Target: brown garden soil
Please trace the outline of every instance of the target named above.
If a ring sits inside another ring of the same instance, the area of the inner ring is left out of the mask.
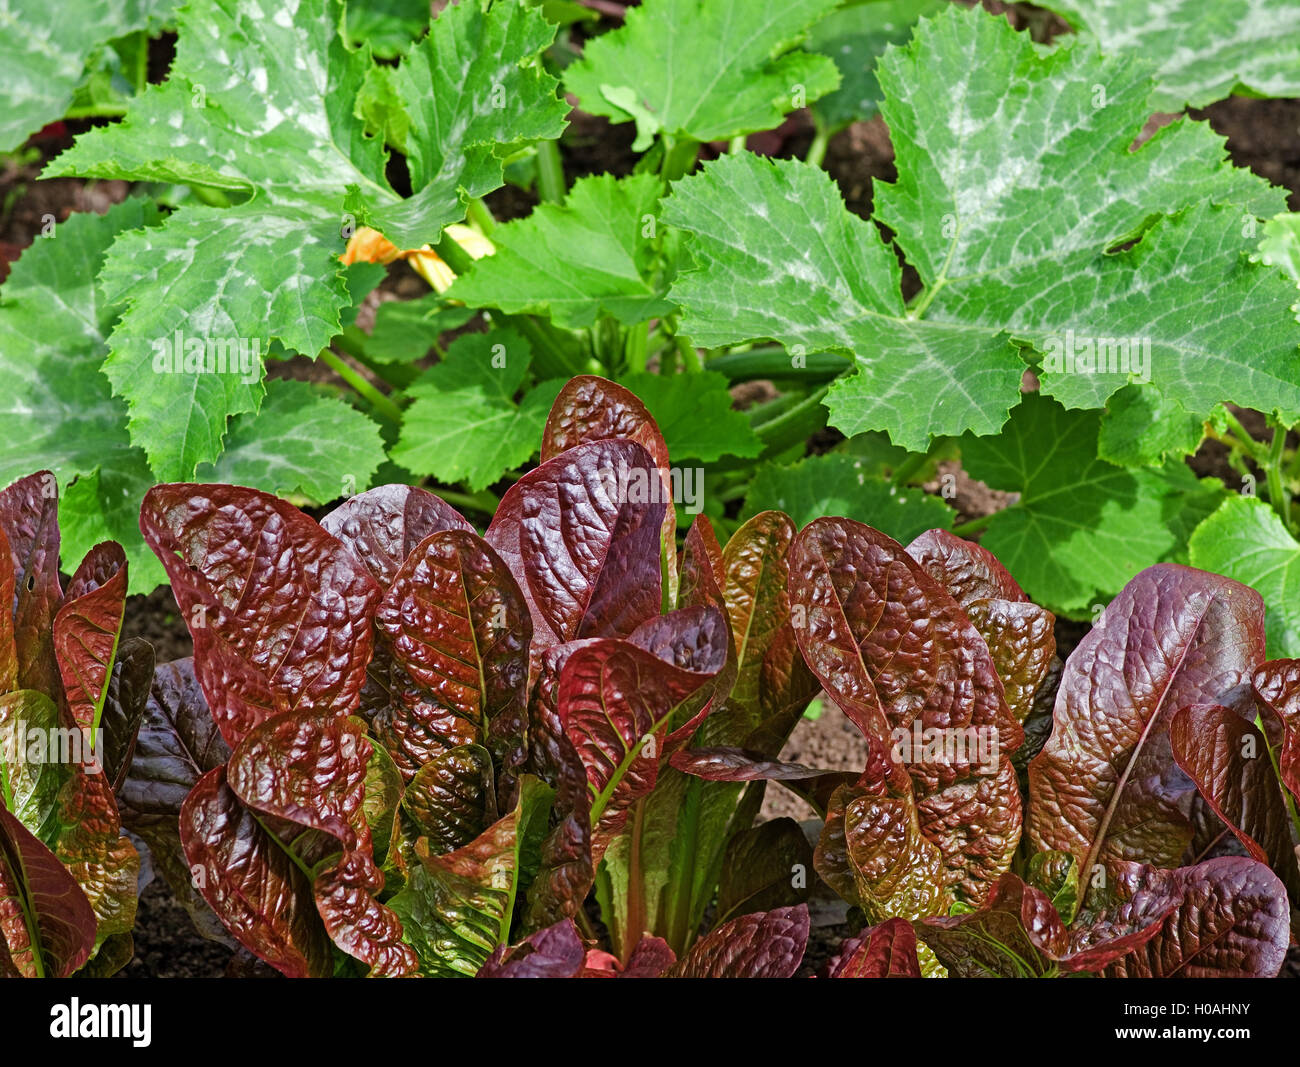
[[[36,178],[45,163],[64,150],[87,123],[57,123],[32,140],[24,154],[0,159],[0,280],[11,263],[48,225],[79,211],[103,212],[131,193],[126,182]],[[159,879],[152,881],[142,893],[136,931],[136,956],[121,973],[127,977],[267,974],[267,968],[224,945],[201,938]],[[1194,113],[1226,137],[1231,160],[1290,190],[1290,210],[1300,210],[1300,100],[1231,99]],[[830,143],[825,165],[839,185],[850,210],[864,217],[870,213],[873,182],[895,180],[892,145],[882,119],[853,124]],[[603,172],[627,174],[633,166],[631,125],[612,126],[604,119],[575,113],[561,144],[570,177]],[[782,758],[828,769],[859,770],[866,754],[861,737],[843,715],[827,704],[817,719],[805,718],[794,731]],[[147,597],[133,597],[127,611],[126,633],[154,642],[160,662],[191,654],[191,641],[168,590],[162,589]],[[852,930],[845,922],[845,908],[823,889],[813,900],[814,932],[803,971],[813,974]],[[957,496],[953,501],[963,521],[1002,509],[1013,499],[967,477],[957,463],[946,462],[939,471],[957,476]],[[811,122],[801,113],[775,131],[750,138],[750,149],[777,156],[801,156],[812,137]],[[417,276],[400,265],[370,298],[358,321],[365,327],[380,301],[416,297],[428,290]],[[1008,11],[1019,26],[1030,25],[1041,40],[1063,31],[1062,23],[1027,5],[989,3],[988,8]],[[1227,465],[1224,447],[1209,441],[1189,462],[1198,474],[1216,476],[1235,486],[1240,476]],[[502,220],[526,215],[537,201],[530,192],[507,186],[487,198],[490,208]],[[814,813],[790,794],[772,785],[767,795],[762,816],[808,820]],[[333,373],[303,357],[277,366],[273,373],[319,381],[330,381]],[[1063,654],[1073,648],[1088,627],[1064,621],[1058,624],[1058,644]],[[737,387],[737,405],[743,407],[772,393],[770,382]],[[160,79],[169,61],[171,42],[163,41],[150,61],[153,76]],[[825,451],[840,438],[827,430],[811,439],[808,451]],[[1249,430],[1267,437],[1262,418],[1248,411],[1241,415]],[[593,4],[614,20],[623,4],[602,0]],[[706,148],[705,157],[724,149],[719,145]]]

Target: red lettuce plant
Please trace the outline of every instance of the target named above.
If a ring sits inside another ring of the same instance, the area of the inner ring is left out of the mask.
[[[716,714],[765,732],[777,750],[814,689],[789,692],[799,666],[785,612],[781,558],[794,532],[784,517],[766,516],[724,553],[703,521],[688,536],[679,565],[670,527],[668,456],[652,420],[631,394],[598,379],[576,379],[560,395],[546,432],[544,462],[510,489],[482,539],[450,506],[423,490],[389,485],[354,497],[317,523],[281,500],[232,486],[164,485],[147,494],[140,525],[162,562],[195,641],[194,660],[159,670],[126,795],[136,823],[168,859],[161,867],[190,879],[232,938],[286,974],[475,974],[500,947],[529,936],[560,944],[575,920],[591,939],[584,904],[595,884],[615,949],[583,967],[594,972],[664,971],[679,953],[642,933],[656,929],[636,856],[649,804],[666,780],[694,793],[702,786],[670,769],[667,759]],[[734,957],[710,935],[677,966],[756,974],[797,967],[807,936],[807,912],[734,888],[772,921],[754,926],[754,906],[739,906],[751,949]],[[688,948],[712,891],[687,864],[678,881],[698,900]],[[698,836],[716,879],[730,819]],[[733,698],[733,682],[744,675],[751,693]],[[200,725],[205,705],[220,737]]]
[[[128,765],[152,667],[152,649],[140,642],[119,642],[127,588],[127,564],[121,548],[112,542],[94,546],[63,587],[59,573],[60,540],[56,483],[52,474],[41,472],[22,479],[0,493],[0,643],[0,976],[65,977],[75,972],[109,976],[131,958],[139,863],[137,851],[123,834],[114,792]]]
[[[818,873],[874,925],[845,946],[828,975],[910,973],[912,956],[895,920],[912,920],[923,972],[962,975],[1273,975],[1280,967],[1289,940],[1287,891],[1269,863],[1290,883],[1295,862],[1290,823],[1267,754],[1284,741],[1285,712],[1278,712],[1273,747],[1254,724],[1257,700],[1250,683],[1285,708],[1285,664],[1263,669],[1263,606],[1254,592],[1226,579],[1174,565],[1159,565],[1134,578],[1063,665],[1049,738],[1029,765],[1027,796],[1021,797],[1009,759],[1023,740],[1022,724],[1054,679],[1051,617],[1032,605],[987,551],[934,530],[905,550],[876,531],[847,520],[826,519],[801,531],[792,551],[792,617],[805,659],[832,699],[869,740],[869,763],[856,781],[834,787],[816,858]],[[710,778],[770,778],[797,783],[804,795],[824,793],[834,777],[732,749],[683,752],[676,764]],[[980,758],[942,744],[963,737],[991,741]],[[1237,838],[1249,855],[1226,855]]]
[[[576,378],[560,392],[545,431],[542,463],[509,489],[483,538],[443,501],[420,489],[390,485],[352,498],[319,522],[250,488],[160,485],[146,497],[141,529],[165,565],[195,641],[195,659],[159,670],[122,797],[172,882],[189,878],[231,937],[288,975],[787,976],[797,973],[808,937],[807,887],[791,873],[812,867],[865,922],[823,971],[827,976],[1276,974],[1289,939],[1286,883],[1296,883],[1291,796],[1300,763],[1300,667],[1263,663],[1262,604],[1245,586],[1184,567],[1163,564],[1137,576],[1063,665],[1056,656],[1053,615],[1033,604],[988,551],[936,530],[905,547],[859,522],[821,518],[799,532],[784,514],[761,512],[721,547],[706,519],[695,520],[678,551],[667,452],[652,419],[634,396],[599,378]],[[862,731],[869,753],[861,774],[819,771],[779,760],[790,732],[819,689]],[[790,819],[754,826],[767,780],[791,787],[825,817],[815,852]]]

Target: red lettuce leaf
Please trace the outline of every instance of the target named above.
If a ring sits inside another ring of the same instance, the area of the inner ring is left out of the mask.
[[[1028,602],[1029,598],[1015,580],[990,551],[947,531],[935,529],[923,533],[907,546],[907,551],[929,574],[942,584],[948,593],[962,606],[979,600],[998,599],[1015,602]]]
[[[665,976],[679,978],[790,978],[797,973],[806,949],[810,929],[807,905],[800,905],[744,915],[725,924],[697,941],[688,954],[671,968]]]
[[[721,670],[727,656],[722,626],[700,627],[701,634],[713,634],[712,644],[698,650],[688,667],[677,666],[628,641],[607,639],[574,650],[561,669],[556,704],[564,729],[585,767],[594,829],[593,848],[596,857],[603,853],[604,844],[621,826],[628,806],[654,788],[674,711]]]
[[[632,440],[601,440],[569,449],[525,475],[505,494],[485,537],[507,563],[533,613],[536,654],[552,645],[579,638],[627,635],[661,608],[659,533],[666,507],[662,499],[652,501],[660,475],[648,451]]]
[[[54,846],[55,854],[89,900],[97,921],[96,947],[112,936],[130,934],[134,926],[137,906],[140,857],[131,841],[121,833],[121,821],[110,783],[105,775],[78,770],[64,785],[58,798],[57,815],[59,830]]]
[[[877,920],[946,912],[948,895],[977,904],[1009,865],[1019,839],[1021,820],[1019,793],[1009,756],[1022,741],[1021,727],[1008,709],[989,649],[959,606],[929,574],[894,541],[867,526],[844,519],[818,519],[799,533],[790,555],[791,618],[806,662],[836,703],[860,729],[869,743],[868,765],[858,785],[837,793],[817,856],[818,871]],[[931,754],[924,744],[932,736],[963,739]],[[909,752],[916,738],[921,752]]]
[[[663,575],[669,586],[667,603],[676,601],[675,585],[677,580],[676,547],[676,514],[673,502],[670,461],[667,447],[655,421],[638,397],[622,386],[598,376],[585,375],[573,378],[562,388],[553,405],[544,430],[540,458],[545,462],[574,447],[596,441],[616,439],[631,440],[644,447],[659,470],[665,506],[660,533],[660,547]]]
[[[1054,615],[1030,602],[1013,578],[987,550],[943,530],[930,530],[908,545],[908,553],[956,599],[988,646],[1003,685],[1006,700],[1014,716],[1023,723],[1032,710],[1034,699],[1055,657]]]
[[[523,777],[516,807],[467,845],[445,855],[431,855],[423,838],[415,847],[419,862],[412,870],[408,885],[389,903],[402,920],[405,938],[419,959],[420,973],[429,976],[476,975],[499,947],[507,944],[522,886],[530,879],[537,863],[537,852],[554,794],[549,786],[530,776]]]
[[[224,765],[205,774],[187,796],[180,813],[180,838],[197,888],[232,936],[252,953],[288,977],[327,977],[333,970],[329,936],[314,905],[311,884],[285,846],[227,785]]]
[[[402,798],[402,808],[409,817],[417,834],[428,839],[428,848],[435,855],[452,851],[468,844],[486,830],[497,818],[497,805],[493,783],[492,760],[487,750],[477,745],[465,745],[441,753],[422,767],[408,785]]]
[[[69,710],[75,725],[94,734],[98,727],[123,619],[127,592],[127,564],[123,548],[114,542],[104,542],[92,548],[75,572],[68,586],[65,598],[53,621],[53,643]]]
[[[99,736],[104,767],[114,793],[118,795],[124,786],[133,761],[140,729],[143,722],[155,670],[154,646],[139,638],[128,638],[119,645],[108,683],[101,719],[102,731]]]
[[[930,917],[914,924],[916,932],[952,977],[1051,977],[1058,973],[1096,972],[1138,949],[1160,933],[1163,915],[1155,915],[1152,922],[1127,931],[1107,931],[1111,936],[1093,938],[1068,930],[1047,895],[1008,872],[998,882],[979,911],[947,917]]]
[[[96,937],[96,918],[86,894],[56,856],[0,803],[0,975],[67,977],[84,965],[94,949]]]
[[[1216,702],[1224,693],[1249,680],[1264,654],[1263,604],[1255,592],[1231,580],[1171,564],[1161,564],[1143,571],[1126,586],[1067,660],[1058,694],[1051,737],[1029,767],[1030,800],[1029,837],[1036,851],[1067,850],[1078,860],[1082,884],[1089,885],[1096,871],[1116,861],[1140,861],[1166,867],[1176,866],[1192,838],[1191,808],[1196,788],[1173,760],[1168,731],[1173,714],[1186,705]]]
[[[1295,899],[1300,900],[1300,879],[1287,808],[1268,756],[1268,741],[1263,732],[1237,710],[1219,705],[1194,705],[1181,709],[1172,719],[1169,732],[1173,756],[1219,819],[1229,827],[1251,857],[1268,865],[1284,881]]]
[[[1289,906],[1284,886],[1265,865],[1243,857],[1223,857],[1171,871],[1133,863],[1117,863],[1107,889],[1106,900],[1078,918],[1071,930],[1071,948],[1075,955],[1098,944],[1157,924],[1157,933],[1100,971],[1105,977],[1276,977],[1283,963],[1289,941]]]
[[[477,978],[572,978],[581,973],[585,960],[585,948],[573,920],[565,919],[532,934],[516,946],[499,945],[478,971]]]
[[[57,482],[50,472],[42,471],[19,480],[0,492],[0,531],[8,545],[14,584],[13,629],[17,658],[17,688],[37,690],[58,701],[59,674],[53,647],[53,621],[63,596],[58,575],[60,540],[57,518]]]
[[[646,935],[636,944],[625,966],[621,963],[616,956],[598,949],[588,950],[580,977],[587,978],[659,978],[676,962],[676,957],[670,946],[661,938]]]
[[[844,941],[838,953],[825,967],[825,978],[921,978],[921,969],[917,954],[916,934],[911,923],[901,918],[891,918]]]
[[[711,781],[753,781],[764,780],[793,781],[820,778],[831,773],[799,764],[766,759],[759,753],[740,748],[721,746],[696,748],[676,753],[670,759],[672,766],[693,776]]]
[[[711,522],[705,515],[697,515],[685,536],[679,561],[677,607],[683,607],[707,604],[719,605],[723,603],[722,585],[725,580],[725,569],[722,552]]]
[[[369,828],[363,813],[367,764],[372,750],[361,719],[287,713],[256,725],[233,752],[227,768],[228,788],[251,808],[337,839],[343,854],[313,863],[315,901],[328,933],[338,947],[369,965],[373,975],[400,975],[415,970],[415,956],[401,940],[402,928],[395,915],[374,898],[385,882],[373,862]],[[320,850],[338,852],[320,843]]]
[[[768,510],[752,517],[736,531],[722,552],[723,571],[722,592],[735,646],[736,676],[728,697],[712,714],[699,740],[703,745],[745,745],[750,736],[763,727],[766,719],[784,707],[784,694],[764,692],[764,662],[773,645],[790,638],[789,554],[797,529],[785,514]],[[767,690],[779,689],[782,679],[768,678]],[[809,690],[804,705],[816,693],[816,687],[802,686]],[[793,685],[800,680],[793,672],[784,682]],[[787,734],[797,720],[796,715],[785,725]],[[767,754],[776,756],[780,746]]]
[[[180,814],[187,796],[205,774],[225,765],[231,753],[207,708],[206,701],[195,677],[191,657],[156,666],[127,777],[118,793],[123,824],[147,843],[156,868],[198,928],[208,938],[223,936],[210,908],[198,893],[181,842]]]
[[[234,747],[258,722],[287,711],[345,716],[356,710],[372,648],[371,620],[381,593],[362,563],[307,516],[271,495],[235,486],[176,484],[156,486],[145,495],[140,524],[146,540],[167,570],[175,596],[194,638],[196,675],[223,736]]]
[[[416,724],[430,721],[417,708],[429,705],[450,713],[464,724],[449,731],[483,745],[491,752],[496,769],[496,786],[504,805],[512,805],[515,783],[527,759],[527,706],[532,619],[518,586],[497,553],[473,532],[450,530],[432,534],[416,547],[394,576],[376,615],[376,626],[385,639],[386,650],[412,684],[400,698],[414,702]],[[427,738],[417,766],[439,753],[438,737]],[[400,748],[390,752],[399,766],[409,770],[411,753]],[[405,717],[401,704],[390,711],[388,724]],[[411,732],[398,726],[397,733]]]
[[[607,379],[592,375],[573,377],[559,393],[548,416],[541,445],[541,461],[545,462],[568,450],[590,442],[614,439],[632,440],[643,446],[658,466],[667,469],[669,462],[668,451],[655,421],[638,397],[627,389]]]
[[[0,692],[7,693],[12,692],[18,688],[19,663],[16,642],[14,613],[7,606],[16,604],[14,561],[4,528],[0,524]]]
[[[575,649],[594,642],[575,642],[550,648],[540,658],[538,675],[530,705],[530,771],[557,788],[554,804],[555,823],[543,843],[539,871],[528,891],[528,905],[524,920],[524,929],[537,932],[577,913],[594,880],[594,863],[591,850],[590,800],[586,769],[566,731],[558,706],[559,679],[563,666]]]
[[[384,485],[351,497],[321,519],[320,524],[325,531],[340,541],[367,569],[381,589],[387,590],[400,568],[417,546],[433,533],[449,530],[462,530],[473,534],[474,527],[440,497],[420,488],[403,485]]]
[[[738,832],[726,844],[718,887],[716,925],[744,914],[800,904],[807,900],[813,863],[813,850],[798,823],[788,818],[777,818]]]

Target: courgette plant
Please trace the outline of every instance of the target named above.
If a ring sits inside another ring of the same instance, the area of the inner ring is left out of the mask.
[[[1279,3],[1236,6],[1249,58],[1207,40],[1204,18],[1173,46],[1163,0],[1131,5],[1132,25],[1101,4],[1054,4],[1077,31],[1044,42],[977,8],[916,2],[646,0],[616,25],[575,4],[464,0],[433,17],[337,0],[307,0],[268,20],[250,0],[198,0],[122,27],[124,35],[175,26],[176,57],[159,83],[132,74],[43,175],[129,180],[137,197],[100,220],[69,219],[19,261],[0,301],[0,357],[15,398],[0,417],[0,476],[25,475],[38,451],[58,476],[74,548],[115,537],[131,559],[133,590],[151,589],[164,575],[134,529],[137,504],[152,483],[197,478],[246,484],[320,506],[380,482],[427,483],[481,524],[531,462],[549,404],[572,376],[595,372],[632,388],[657,420],[674,463],[706,468],[703,508],[726,535],[763,510],[784,509],[799,527],[823,514],[847,514],[905,540],[933,526],[980,533],[1033,598],[1063,615],[1088,619],[1139,570],[1165,560],[1250,568],[1212,554],[1223,533],[1263,546],[1271,565],[1254,567],[1275,608],[1274,651],[1300,652],[1299,630],[1273,561],[1295,552],[1295,454],[1285,434],[1300,418],[1295,287],[1276,251],[1285,192],[1228,163],[1222,137],[1188,117],[1146,131],[1152,111],[1210,102],[1240,83],[1261,94],[1293,91],[1277,52],[1292,14]],[[897,179],[873,183],[869,218],[851,214],[824,165],[830,138],[852,120],[880,115],[893,141]],[[578,176],[569,102],[633,134],[629,173]],[[1011,507],[958,524],[941,460],[1014,497]],[[439,283],[428,296],[357,312],[398,255]],[[802,158],[762,159],[744,143],[807,107],[814,131]],[[1236,469],[1230,483],[1195,476],[1184,461],[1210,436],[1228,444]],[[531,190],[540,202],[526,217],[497,222],[493,194],[509,183]],[[299,353],[328,365],[330,382],[311,386],[267,371]],[[7,139],[69,109],[65,94],[26,109]],[[92,44],[59,29],[74,72],[99,70]],[[745,412],[734,409],[731,386],[767,382]],[[1264,414],[1267,440],[1245,432],[1241,408]],[[51,300],[77,311],[49,322]],[[1146,50],[1116,46],[1138,34]],[[1260,502],[1230,499],[1245,486]]]

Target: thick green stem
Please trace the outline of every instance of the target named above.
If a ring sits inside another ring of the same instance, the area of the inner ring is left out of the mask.
[[[624,348],[624,354],[627,367],[632,373],[641,373],[646,371],[648,354],[648,334],[644,325],[636,324],[627,329]]]
[[[1224,417],[1232,440],[1223,442],[1232,447],[1235,441],[1238,450],[1243,452],[1259,466],[1264,467],[1268,462],[1268,450],[1259,441],[1255,440],[1233,413],[1225,408]]]
[[[692,169],[696,161],[700,147],[699,142],[687,138],[675,143],[665,142],[665,152],[661,172],[661,176],[666,183],[677,181]]]
[[[1266,468],[1269,502],[1281,519],[1286,528],[1294,532],[1290,514],[1291,499],[1283,477],[1283,461],[1287,428],[1284,424],[1270,419],[1273,426],[1273,435],[1267,458]]]
[[[388,397],[381,392],[361,374],[344,360],[329,349],[324,349],[320,355],[321,360],[329,366],[380,414],[393,423],[400,425],[402,420],[402,410]]]
[[[558,203],[563,201],[567,193],[567,187],[557,141],[545,140],[538,143],[536,150],[538,195],[543,202]]]
[[[700,373],[704,368],[698,352],[690,339],[678,333],[674,338],[674,344],[677,352],[682,358],[687,371],[691,373]]]
[[[899,465],[894,471],[891,481],[896,485],[905,485],[922,469],[929,457],[929,452],[925,453],[910,453]]]
[[[214,187],[199,185],[190,185],[190,192],[200,203],[211,207],[226,208],[231,207],[232,203],[226,191]]]
[[[764,445],[762,457],[771,457],[805,442],[808,437],[826,426],[827,411],[822,402],[828,392],[824,387],[788,406],[776,400],[772,405],[780,411],[775,417],[761,421],[751,420],[751,426]],[[715,466],[719,472],[727,470],[732,464],[725,458]],[[752,461],[734,461],[748,468],[752,468]]]
[[[403,389],[410,381],[409,364],[384,364],[367,357],[362,343],[357,340],[358,331],[353,326],[335,337],[332,342],[335,348],[359,362],[374,375],[394,389]],[[398,375],[403,369],[408,373],[403,377]],[[443,355],[441,349],[435,345],[440,357]]]
[[[467,218],[486,236],[490,236],[495,229],[496,221],[491,212],[481,198],[472,198],[467,205]]]
[[[818,121],[813,139],[806,154],[805,161],[810,164],[819,167],[823,167],[831,133]]]
[[[428,487],[430,491],[448,503],[462,511],[474,511],[490,516],[494,515],[499,505],[499,499],[493,494],[485,490],[479,492],[475,494],[468,494],[448,489],[437,487]]]
[[[547,326],[530,316],[522,315],[501,316],[500,321],[519,330],[529,342],[533,352],[533,365],[539,378],[571,377],[575,375],[600,370],[587,365],[564,350]]]
[[[945,443],[947,439],[941,436],[937,436],[932,439],[928,448],[924,453],[910,453],[899,465],[895,470],[891,480],[896,485],[905,485],[912,481],[916,476],[935,455]]]
[[[992,513],[958,525],[952,528],[951,532],[958,537],[966,537],[980,532],[986,528],[996,513]]]
[[[708,369],[718,371],[734,382],[762,379],[777,381],[797,381],[803,383],[817,383],[831,379],[851,368],[852,364],[848,358],[834,353],[821,352],[795,357],[782,346],[764,346],[746,351],[728,352],[708,360]]]
[[[102,104],[70,109],[64,113],[64,119],[118,118],[127,114],[125,105],[107,104]]]
[[[143,93],[148,84],[148,62],[149,40],[146,31],[138,31],[138,38],[135,43],[135,72],[134,87],[137,95]]]
[[[473,257],[453,238],[444,230],[434,249],[438,256],[458,275],[464,274],[472,268],[474,261]]]

